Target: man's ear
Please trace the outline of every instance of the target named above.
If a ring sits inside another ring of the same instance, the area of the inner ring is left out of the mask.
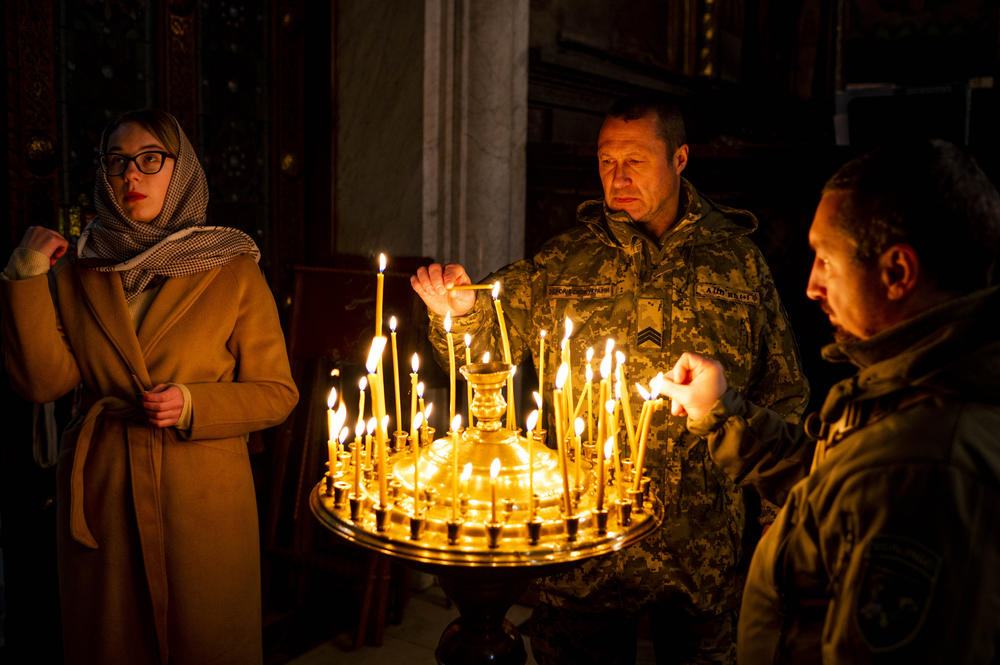
[[[899,243],[891,246],[883,252],[879,260],[880,277],[886,292],[886,297],[890,300],[901,300],[916,289],[920,271],[919,257],[913,247],[904,243]]]
[[[682,144],[675,152],[673,158],[673,163],[676,174],[680,174],[684,169],[688,161],[689,149],[688,144]]]

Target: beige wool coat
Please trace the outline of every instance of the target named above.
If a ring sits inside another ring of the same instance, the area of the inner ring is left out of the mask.
[[[245,435],[283,422],[297,400],[273,297],[253,259],[243,254],[224,266],[187,276],[167,279],[135,331],[118,274],[84,269],[77,260],[62,259],[49,275],[0,283],[3,297],[3,350],[7,369],[15,389],[32,402],[50,401],[83,384],[76,416],[63,436],[58,467],[58,548],[64,643],[67,663],[253,664],[261,662],[260,567],[256,503]],[[191,391],[191,430],[159,429],[147,424],[136,394],[158,383],[182,383]]]

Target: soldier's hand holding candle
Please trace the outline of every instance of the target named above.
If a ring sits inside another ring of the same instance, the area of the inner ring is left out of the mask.
[[[472,284],[463,266],[456,264],[441,265],[436,263],[419,269],[410,279],[413,289],[431,311],[440,316],[444,316],[450,311],[453,316],[461,316],[472,310],[476,299],[476,294],[474,290],[455,289],[451,287]]]
[[[686,351],[679,359],[672,370],[665,375],[660,392],[672,400],[671,413],[676,416],[687,416],[693,419],[701,418],[713,407],[728,387],[723,368],[717,361]]]

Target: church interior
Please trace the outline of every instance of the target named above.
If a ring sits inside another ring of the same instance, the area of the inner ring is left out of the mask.
[[[634,91],[665,93],[681,107],[687,123],[690,162],[683,175],[713,202],[753,212],[760,224],[752,237],[770,266],[798,343],[816,411],[828,387],[846,374],[820,360],[820,349],[830,338],[826,317],[804,292],[813,256],[805,239],[825,179],[842,163],[893,137],[942,137],[967,148],[995,183],[1000,182],[1000,9],[990,0],[618,0],[598,2],[583,0],[252,0],[13,0],[3,4],[6,114],[4,207],[8,211],[0,251],[7,258],[29,225],[47,226],[72,239],[94,215],[95,151],[107,121],[130,108],[159,107],[175,115],[199,154],[211,190],[208,223],[238,228],[253,237],[261,251],[260,265],[278,306],[300,403],[284,423],[248,439],[260,522],[265,663],[280,665],[344,634],[353,636],[328,662],[382,640],[384,628],[422,610],[412,601],[415,573],[336,538],[310,514],[307,495],[323,474],[326,393],[335,386],[349,404],[358,399],[357,377],[363,375],[378,254],[388,255],[385,304],[400,316],[400,355],[431,358],[425,308],[410,288],[409,276],[432,261],[462,263],[473,280],[538,251],[546,240],[574,225],[577,205],[603,196],[595,156],[597,134],[610,102]],[[0,662],[62,662],[55,543],[55,467],[38,465],[31,446],[46,422],[66,423],[70,396],[44,407],[23,401],[4,378],[0,383],[7,421],[0,450]],[[449,374],[427,361],[422,373],[430,395],[445,395]],[[521,405],[529,398],[535,369],[527,362],[521,371]]]

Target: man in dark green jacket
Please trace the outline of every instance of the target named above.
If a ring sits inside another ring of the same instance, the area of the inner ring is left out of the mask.
[[[746,585],[739,622],[739,658],[742,663],[996,663],[1000,657],[1000,288],[993,285],[1000,238],[1000,195],[972,159],[950,143],[926,141],[879,150],[845,165],[825,186],[808,238],[816,254],[806,294],[819,302],[835,327],[837,343],[823,349],[827,360],[853,362],[858,374],[833,386],[818,416],[802,431],[727,384],[723,367],[707,358],[685,353],[674,368],[664,392],[674,399],[673,413],[687,413],[689,431],[708,437],[713,457],[737,482],[750,483],[784,508],[755,551]]]
[[[680,175],[689,158],[682,119],[674,106],[655,100],[620,101],[609,113],[598,137],[598,164],[606,199],[582,203],[578,210],[579,225],[549,241],[534,257],[509,265],[485,279],[501,282],[513,364],[532,354],[537,369],[540,331],[547,331],[545,411],[551,415],[551,381],[559,366],[559,343],[566,319],[571,320],[572,385],[584,386],[586,349],[595,346],[599,357],[610,337],[625,354],[628,383],[647,382],[661,369],[672,366],[683,351],[692,348],[721,359],[734,384],[758,402],[790,418],[800,417],[809,397],[795,342],[765,260],[748,236],[758,225],[750,212],[722,207],[704,198]],[[709,458],[704,440],[685,432],[683,420],[660,410],[653,417],[646,457],[647,472],[667,512],[662,527],[640,543],[617,553],[587,562],[564,575],[548,579],[530,628],[535,659],[541,663],[634,663],[637,615],[650,609],[659,658],[678,657],[677,662],[732,662],[735,657],[735,614],[743,581],[738,569],[746,513],[740,491]],[[497,357],[501,336],[489,294],[447,289],[470,280],[460,265],[422,267],[411,282],[430,310],[432,342],[446,365],[447,348],[441,319],[451,311],[453,333],[472,335],[474,358],[487,350]]]

